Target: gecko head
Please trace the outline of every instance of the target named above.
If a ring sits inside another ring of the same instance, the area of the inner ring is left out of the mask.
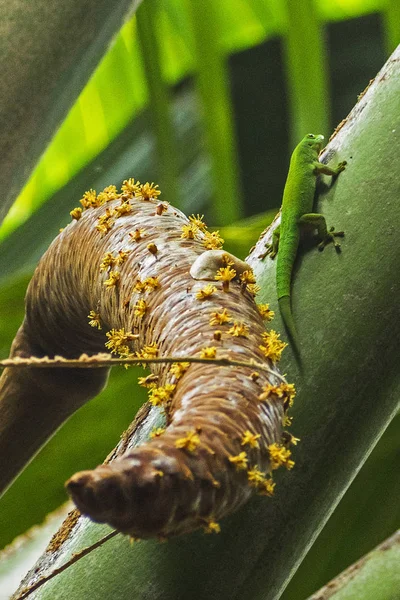
[[[322,134],[317,135],[309,133],[302,140],[303,144],[309,146],[318,153],[321,151],[323,145],[324,137]]]

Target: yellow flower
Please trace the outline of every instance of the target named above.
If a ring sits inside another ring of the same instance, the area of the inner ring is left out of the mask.
[[[127,344],[132,341],[138,339],[138,335],[131,332],[126,332],[124,328],[119,329],[112,329],[106,333],[108,340],[104,345],[113,353],[126,356],[125,355],[129,354],[129,348]]]
[[[223,283],[223,289],[226,293],[229,289],[229,282],[236,277],[237,273],[235,269],[233,269],[229,266],[225,266],[227,267],[223,267],[218,270],[216,275],[215,276],[215,280],[221,280]]]
[[[142,319],[145,314],[147,309],[147,305],[145,301],[143,300],[138,300],[138,301],[134,307],[134,315],[139,317],[137,318]]]
[[[258,465],[255,465],[253,468],[247,471],[248,480],[251,485],[255,487],[262,485],[265,480],[265,473],[261,472],[258,468]]]
[[[211,295],[217,291],[217,289],[214,285],[210,284],[207,284],[207,285],[196,293],[195,297],[199,300],[203,300],[208,299]]]
[[[153,343],[149,345],[145,345],[140,351],[136,352],[136,357],[138,358],[149,359],[157,357],[158,353],[158,349],[157,344],[158,343],[154,342]]]
[[[283,427],[289,427],[291,426],[293,421],[293,417],[290,417],[286,415],[285,414],[282,420],[282,423]]]
[[[150,438],[152,439],[158,437],[159,437],[165,432],[165,428],[153,428],[153,429],[150,434]]]
[[[159,287],[160,287],[160,283],[157,277],[152,276],[147,278],[143,281],[143,283],[145,290],[150,292]]]
[[[211,359],[216,358],[216,348],[214,347],[204,347],[200,352],[200,358],[205,359]]]
[[[300,438],[297,438],[287,432],[286,432],[290,439],[289,440],[289,444],[293,445],[297,445],[297,444],[300,440]]]
[[[118,252],[117,258],[116,256],[115,263],[118,265],[122,265],[126,260],[130,253],[130,251],[126,251],[120,250]]]
[[[118,198],[119,196],[118,192],[115,186],[113,185],[109,185],[111,186],[106,187],[102,192],[98,194],[96,202],[97,202],[97,206],[99,206],[107,202],[109,202]]]
[[[274,489],[276,484],[273,482],[272,478],[268,478],[259,484],[258,489],[258,494],[263,495],[270,497],[272,497],[274,493]]]
[[[121,199],[121,204],[117,207],[115,209],[115,213],[117,217],[117,218],[122,216],[122,215],[131,213],[133,208],[129,201],[130,200]]]
[[[279,339],[280,335],[273,330],[262,334],[264,345],[259,345],[259,347],[262,351],[266,357],[275,362],[279,361],[281,357],[281,353],[288,344],[283,342]]]
[[[137,242],[142,239],[143,234],[145,233],[145,229],[141,228],[138,228],[134,231],[129,233],[129,235],[132,239],[132,240]]]
[[[249,328],[246,324],[235,321],[232,327],[228,330],[228,334],[229,334],[235,337],[247,337],[248,335]]]
[[[180,379],[187,370],[189,368],[190,364],[189,362],[178,362],[172,364],[169,370],[169,374],[177,379]]]
[[[104,235],[110,231],[114,223],[113,221],[108,221],[101,224],[97,224],[96,227],[97,230],[103,235]]]
[[[133,291],[139,293],[143,293],[146,291],[150,292],[154,291],[154,289],[158,288],[160,285],[159,281],[157,277],[148,277],[142,281],[138,278],[137,278]]]
[[[211,326],[218,325],[222,325],[223,323],[227,323],[232,321],[231,317],[225,308],[220,313],[216,312],[212,312],[211,314],[210,323]]]
[[[296,394],[296,392],[294,384],[282,383],[278,385],[266,384],[262,387],[263,391],[259,396],[260,401],[267,401],[271,396],[275,396],[279,398],[284,398],[288,400],[288,406],[293,406],[293,400]]]
[[[160,406],[168,404],[171,398],[173,392],[176,386],[171,384],[167,384],[164,386],[152,388],[149,391],[149,401],[152,405],[156,406]]]
[[[105,213],[98,218],[99,225],[100,224],[102,224],[106,222],[111,220],[114,216],[115,211],[113,210],[115,209],[106,208]]]
[[[215,280],[228,281],[228,282],[235,278],[237,273],[236,274],[236,270],[231,268],[230,266],[220,268],[217,272],[217,275],[215,276]]]
[[[273,471],[281,466],[285,466],[288,470],[292,469],[295,463],[292,459],[290,461],[291,451],[280,444],[274,443],[270,445],[269,444],[268,448],[270,456],[270,466]]]
[[[175,447],[181,449],[185,449],[190,452],[192,452],[197,448],[200,443],[200,438],[198,434],[195,430],[192,430],[187,432],[185,437],[177,439],[175,442]]]
[[[71,217],[75,220],[79,220],[81,218],[82,214],[82,209],[81,207],[77,207],[70,211],[70,213]]]
[[[89,324],[91,327],[95,327],[99,329],[100,330],[102,329],[101,324],[100,314],[92,310],[89,314],[88,317],[90,319]]]
[[[110,271],[109,273],[109,277],[108,279],[104,281],[104,285],[109,289],[113,287],[117,286],[120,280],[120,273],[115,271]]]
[[[147,375],[149,376],[143,377],[139,377],[138,380],[138,384],[144,387],[150,388],[154,388],[157,387],[158,377],[159,376],[152,374]]]
[[[205,215],[201,215],[197,214],[197,215],[192,214],[189,218],[190,222],[198,229],[202,231],[204,231],[207,229],[207,225],[203,222],[204,216]]]
[[[240,279],[242,283],[246,285],[249,284],[254,284],[256,283],[256,279],[252,270],[246,270],[240,275]]]
[[[235,456],[229,456],[229,461],[235,465],[237,470],[240,470],[247,469],[248,460],[247,455],[247,453],[243,451],[244,452],[242,452]]]
[[[116,262],[115,258],[111,252],[107,252],[103,257],[101,262],[100,265],[100,270],[101,272],[106,271],[111,267],[113,267]]]
[[[104,188],[104,189],[102,193],[106,195],[107,197],[107,201],[110,201],[118,198],[119,196],[119,194],[115,185],[111,185]]]
[[[207,522],[207,523],[203,528],[205,533],[207,534],[218,533],[221,531],[220,525],[216,522],[212,520],[211,520]]]
[[[222,248],[224,241],[219,234],[219,231],[212,232],[205,231],[204,234],[203,245],[204,245],[206,249],[218,249]]]
[[[152,183],[146,182],[146,183],[141,185],[140,188],[140,194],[144,200],[148,200],[151,198],[157,198],[161,193],[161,192],[158,188],[159,186],[154,184],[152,181]]]
[[[195,235],[198,230],[198,228],[192,223],[184,225],[181,228],[182,233],[181,234],[181,238],[186,239],[194,239]]]
[[[234,261],[230,258],[228,254],[223,254],[221,260],[222,260],[222,264],[226,267],[226,266],[230,266],[234,265]]]
[[[115,222],[113,218],[114,214],[114,210],[109,210],[111,209],[107,208],[104,214],[99,217],[98,220],[98,225],[97,223],[96,228],[100,233],[104,234],[108,232],[112,227],[114,223]]]
[[[95,190],[91,189],[90,190],[85,192],[80,202],[84,210],[85,210],[91,207],[95,207],[98,205],[97,202],[97,195]]]
[[[253,434],[251,431],[247,430],[243,433],[241,441],[241,446],[248,445],[252,448],[259,448],[259,444],[258,439],[262,436],[259,434]]]
[[[144,293],[145,289],[144,281],[143,283],[140,279],[141,278],[137,278],[136,282],[133,288],[133,292],[140,293]]]
[[[140,187],[141,185],[139,181],[135,182],[134,178],[130,178],[128,179],[123,181],[123,183],[121,187],[122,192],[127,195],[131,197],[138,195],[140,192]]]
[[[144,346],[143,351],[146,354],[153,357],[156,357],[158,353],[157,343],[155,342],[152,343],[152,344]],[[143,355],[142,358],[145,358]]]
[[[274,316],[274,311],[270,310],[269,305],[270,304],[258,304],[257,307],[260,314],[263,319],[267,321],[271,321]]]
[[[255,284],[247,284],[247,286],[246,288],[249,293],[254,297],[255,297],[257,293],[261,290],[261,287],[259,285]]]

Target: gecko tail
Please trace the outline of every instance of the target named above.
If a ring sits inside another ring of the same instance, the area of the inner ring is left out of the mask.
[[[300,352],[297,331],[293,317],[291,307],[291,299],[289,295],[284,295],[278,299],[280,313],[286,329],[296,359],[301,365]]]

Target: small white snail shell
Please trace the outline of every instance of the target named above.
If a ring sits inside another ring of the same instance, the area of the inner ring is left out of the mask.
[[[223,267],[227,266],[228,262],[233,262],[232,268],[235,269],[238,277],[245,271],[252,271],[251,267],[245,262],[239,259],[225,250],[220,249],[218,250],[208,250],[199,255],[190,268],[190,274],[193,279],[198,280],[214,280],[218,270]]]

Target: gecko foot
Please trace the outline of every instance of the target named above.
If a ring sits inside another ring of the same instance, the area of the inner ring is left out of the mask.
[[[336,173],[337,175],[343,171],[344,170],[345,170],[347,163],[347,161],[343,161],[339,163],[336,168]]]
[[[273,248],[273,244],[265,244],[266,250],[266,251],[259,255],[258,254],[258,258],[262,260],[267,256],[269,255],[271,259],[274,259],[277,253]]]
[[[336,232],[334,228],[335,227],[331,227],[325,238],[318,244],[318,249],[319,251],[323,251],[326,245],[327,245],[332,242],[337,252],[341,252],[341,246],[335,239],[335,237],[344,237],[344,231],[340,231]]]

